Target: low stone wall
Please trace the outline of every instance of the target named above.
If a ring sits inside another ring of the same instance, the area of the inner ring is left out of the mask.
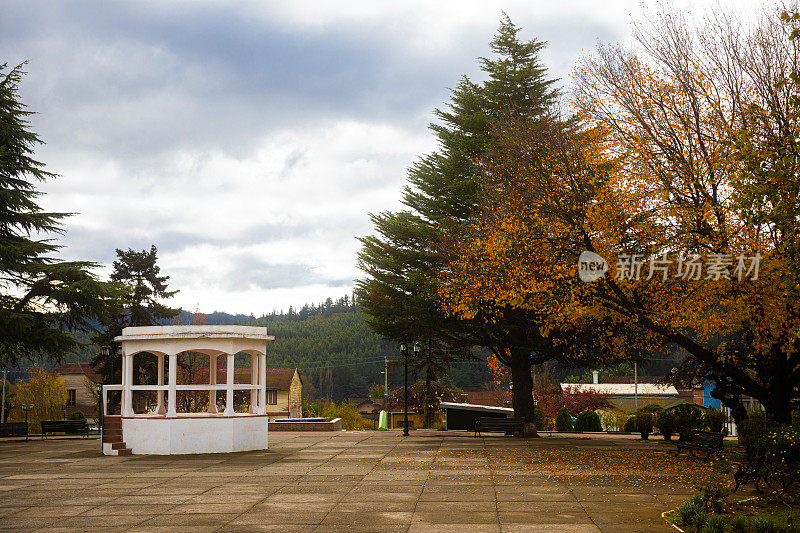
[[[341,431],[342,427],[342,422],[341,418],[337,418],[326,422],[277,422],[275,421],[269,422],[269,431],[282,432],[288,432],[292,431],[305,432],[334,431]]]

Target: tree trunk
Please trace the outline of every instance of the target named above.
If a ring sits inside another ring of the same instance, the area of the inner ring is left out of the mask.
[[[431,411],[430,407],[431,401],[431,391],[430,387],[431,381],[431,377],[430,366],[426,370],[424,390],[424,397],[423,420],[423,427],[426,429],[430,427],[431,423]]]
[[[769,399],[765,402],[761,400],[764,407],[768,418],[775,423],[788,426],[792,424],[792,408],[791,385],[785,379],[781,379],[776,375],[773,379],[769,392]]]
[[[721,401],[722,405],[730,409],[734,423],[738,425],[743,421],[747,419],[747,412],[741,401],[741,395],[738,394],[734,396],[725,394],[724,391],[720,391],[716,386],[710,393],[711,397],[715,398]]]
[[[538,437],[537,429],[534,418],[533,387],[533,381],[531,375],[531,359],[530,354],[527,350],[519,348],[511,348],[512,363],[511,367],[512,373],[512,381],[513,387],[512,396],[514,412],[514,416],[523,419],[525,423],[523,434],[526,437]]]

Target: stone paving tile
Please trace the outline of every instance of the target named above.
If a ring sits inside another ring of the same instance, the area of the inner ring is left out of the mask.
[[[497,436],[474,438],[465,432],[440,433],[417,430],[407,440],[392,432],[271,435],[271,451],[221,455],[104,457],[97,451],[97,440],[72,438],[25,442],[0,440],[0,529],[68,531],[215,531],[344,531],[348,533],[388,531],[499,532],[552,531],[583,533],[602,531],[670,531],[659,515],[685,500],[693,488],[682,486],[670,472],[638,472],[634,484],[625,468],[605,471],[561,461],[556,464],[530,463],[531,451],[564,449],[574,457],[580,451],[628,447],[658,454],[669,448],[654,446],[645,447],[632,440],[569,438],[524,440]]]
[[[507,523],[501,525],[502,533],[550,533],[557,530],[561,533],[600,533],[601,529],[593,524],[539,524],[517,523]]]

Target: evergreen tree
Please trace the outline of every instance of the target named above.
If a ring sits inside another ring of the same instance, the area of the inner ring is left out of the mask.
[[[556,97],[553,81],[547,79],[538,58],[544,43],[538,41],[520,42],[517,28],[506,15],[490,47],[496,58],[480,58],[488,80],[478,85],[464,76],[455,88],[448,109],[434,111],[441,123],[430,125],[440,144],[439,150],[422,157],[409,171],[403,202],[408,209],[400,212],[386,212],[371,216],[377,235],[362,238],[358,264],[367,276],[357,282],[358,305],[369,315],[369,325],[377,332],[393,340],[407,342],[416,340],[455,347],[484,346],[490,349],[506,364],[513,368],[515,414],[533,422],[532,380],[530,375],[532,344],[527,340],[535,327],[523,310],[509,309],[499,322],[490,323],[479,318],[470,321],[458,320],[444,312],[439,302],[437,277],[450,259],[445,242],[470,216],[478,203],[479,191],[473,176],[481,170],[475,164],[492,140],[492,121],[501,114],[522,117],[532,125],[553,120],[549,111]],[[443,367],[428,353],[422,364],[431,365],[432,375]]]
[[[173,297],[178,291],[167,291],[167,282],[170,277],[160,275],[160,268],[157,264],[157,248],[153,244],[150,250],[135,251],[131,249],[124,251],[120,249],[115,250],[118,258],[113,264],[114,270],[111,276],[112,280],[121,284],[126,289],[123,308],[102,325],[107,329],[95,337],[94,342],[106,349],[106,353],[100,352],[91,363],[98,368],[106,383],[121,383],[121,362],[120,345],[112,340],[122,334],[122,328],[130,326],[146,326],[159,325],[180,315],[180,309],[171,308],[160,303],[159,299]],[[151,358],[136,358],[137,368],[134,373],[136,377],[148,379],[156,370]]]
[[[30,131],[28,118],[33,114],[19,99],[19,84],[24,73],[20,65],[8,71],[6,63],[0,65],[0,366],[17,366],[22,358],[39,359],[44,356],[57,361],[80,348],[80,342],[70,333],[77,330],[93,330],[92,324],[105,319],[117,304],[120,293],[114,283],[100,282],[90,270],[98,265],[83,261],[66,262],[50,257],[61,248],[51,239],[35,239],[34,234],[63,233],[62,221],[68,214],[43,211],[36,201],[41,194],[36,188],[36,183],[57,177],[44,169],[44,164],[32,158],[34,147],[43,143],[35,132]]]

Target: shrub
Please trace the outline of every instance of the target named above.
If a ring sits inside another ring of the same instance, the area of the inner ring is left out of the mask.
[[[770,472],[769,478],[778,496],[786,505],[791,507],[800,503],[800,429],[787,426],[771,428],[766,437],[766,466]]]
[[[665,440],[669,441],[675,431],[675,418],[672,412],[668,411],[665,411],[659,415],[656,421],[656,426],[659,430]]]
[[[750,526],[749,522],[745,517],[741,516],[736,516],[731,519],[729,523],[732,533],[750,533]]]
[[[766,437],[768,428],[766,416],[763,412],[757,411],[748,412],[748,418],[737,423],[737,427],[739,443],[743,446],[746,452],[749,457],[755,457],[766,453],[767,443]]]
[[[647,440],[649,435],[653,429],[653,415],[649,413],[643,412],[638,412],[635,417],[635,422],[636,430],[640,433],[642,440]]]
[[[711,513],[721,513],[724,511],[730,491],[727,487],[714,483],[709,482],[707,485],[702,488],[700,493],[698,496],[701,508],[703,511]]]
[[[629,415],[623,411],[617,409],[613,409],[604,412],[601,417],[601,421],[606,430],[611,430],[622,431]]]
[[[701,411],[696,405],[687,403],[676,406],[670,410],[675,418],[675,429],[682,438],[689,434],[693,430],[704,427]]]
[[[328,402],[324,401],[311,404],[306,408],[305,415],[313,417],[321,417],[329,419],[342,418],[342,428],[349,430],[361,430],[373,428],[373,423],[363,418],[358,411],[356,406],[350,405],[344,402],[338,405],[334,402]]]
[[[683,503],[676,511],[678,519],[679,525],[690,525],[694,523],[695,516],[700,513],[702,513],[702,509],[699,503],[698,503],[694,497],[693,499]]]
[[[639,412],[649,413],[657,416],[664,412],[664,408],[660,405],[656,404],[647,404],[637,410],[637,414]]]
[[[548,428],[547,424],[547,420],[543,411],[538,405],[534,409],[534,418],[533,420],[536,425],[537,429],[542,430]]]
[[[40,421],[45,420],[60,420],[63,415],[63,409],[67,403],[68,395],[64,382],[60,375],[52,373],[42,366],[36,363],[30,371],[28,379],[17,383],[12,406],[21,412],[21,406],[25,404],[34,406],[29,415],[29,433],[36,433],[40,432]]]
[[[724,533],[725,529],[725,521],[721,516],[712,514],[707,516],[705,523],[702,529],[702,533]]]
[[[566,407],[562,407],[558,412],[555,420],[556,430],[560,432],[569,432],[573,431],[573,426],[571,417]]]
[[[704,414],[704,418],[705,424],[709,431],[718,433],[722,432],[724,424],[727,420],[727,416],[721,411],[710,407]]]
[[[76,411],[72,413],[66,418],[69,420],[85,420],[86,418],[84,414],[80,411]],[[79,430],[73,430],[75,429],[67,431],[68,434],[79,434],[82,432]]]
[[[635,417],[631,415],[624,424],[623,431],[628,433],[632,433],[637,431]]]
[[[696,514],[695,514],[691,523],[696,529],[696,530],[700,531],[704,528],[709,516],[709,515],[701,510]]]
[[[760,533],[783,533],[784,528],[776,523],[770,519],[765,517],[756,517],[750,522],[751,530]]]
[[[581,413],[578,416],[575,423],[575,431],[582,432],[587,431],[594,432],[598,432],[602,431],[599,415],[594,411],[590,410],[586,410]]]

